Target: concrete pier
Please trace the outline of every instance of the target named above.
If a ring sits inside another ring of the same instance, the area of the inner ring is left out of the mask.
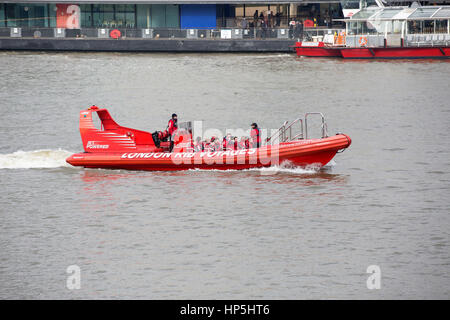
[[[20,50],[43,51],[99,51],[122,52],[272,52],[289,53],[294,51],[292,47],[296,41],[289,39],[267,39],[263,40],[251,39],[187,39],[183,38],[177,39],[121,39],[117,40],[111,39],[89,38],[24,38],[2,37],[0,40],[0,50]]]

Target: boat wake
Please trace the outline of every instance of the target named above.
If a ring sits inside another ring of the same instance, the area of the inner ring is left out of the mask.
[[[331,169],[336,163],[332,159],[327,165],[322,167],[318,165],[310,165],[306,167],[301,167],[295,166],[288,162],[284,163],[279,166],[274,166],[265,168],[249,169],[251,172],[252,170],[259,171],[263,175],[271,175],[281,173],[305,175],[318,173],[319,171]]]
[[[0,169],[20,169],[43,168],[54,168],[71,166],[64,160],[73,153],[62,149],[41,149],[43,150],[25,151],[20,150],[13,153],[7,154],[0,154]]]
[[[284,163],[280,165],[276,166],[267,167],[261,168],[254,168],[239,170],[241,169],[229,169],[225,170],[213,169],[197,169],[199,168],[189,170],[189,171],[208,172],[217,172],[222,173],[231,172],[229,173],[238,172],[258,172],[262,175],[288,174],[301,175],[309,175],[318,173],[324,171],[331,170],[336,164],[335,160],[331,160],[327,165],[322,167],[318,166],[312,165],[305,167],[301,167],[295,166],[289,163]]]

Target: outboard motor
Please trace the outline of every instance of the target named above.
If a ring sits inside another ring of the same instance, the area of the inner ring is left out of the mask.
[[[152,133],[152,137],[155,144],[155,146],[159,148],[161,144],[161,142],[165,142],[167,141],[169,136],[167,130],[165,131],[154,131],[156,132]]]
[[[152,133],[152,136],[155,146],[159,148],[160,146],[159,132],[158,131],[154,131],[156,132]]]

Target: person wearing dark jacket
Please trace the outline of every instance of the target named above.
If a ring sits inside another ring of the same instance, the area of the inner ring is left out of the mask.
[[[265,39],[266,37],[267,29],[267,25],[264,19],[262,20],[261,21],[261,38]]]
[[[301,41],[303,38],[303,25],[301,21],[298,21],[295,25],[294,33],[294,37],[297,38],[299,38]]]

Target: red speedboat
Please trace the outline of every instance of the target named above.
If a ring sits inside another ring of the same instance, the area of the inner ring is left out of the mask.
[[[326,131],[326,125],[323,115],[319,113],[307,113],[304,119],[299,118],[291,123],[286,122],[274,135],[267,140],[267,144],[258,148],[209,152],[193,152],[192,145],[192,133],[188,126],[186,129],[178,129],[173,136],[173,144],[172,149],[169,141],[161,141],[159,132],[151,133],[121,126],[114,121],[107,110],[93,106],[85,110],[81,111],[79,123],[81,137],[85,152],[75,154],[66,159],[69,164],[89,168],[123,169],[136,170],[157,170],[166,171],[196,169],[219,169],[217,170],[260,168],[289,163],[295,166],[324,166],[335,156],[338,151],[348,148],[352,141],[347,135],[341,134],[328,137]],[[307,124],[310,115],[320,115],[322,119],[322,138],[316,139],[308,139]],[[96,112],[101,122],[101,129],[94,127],[93,116]]]

